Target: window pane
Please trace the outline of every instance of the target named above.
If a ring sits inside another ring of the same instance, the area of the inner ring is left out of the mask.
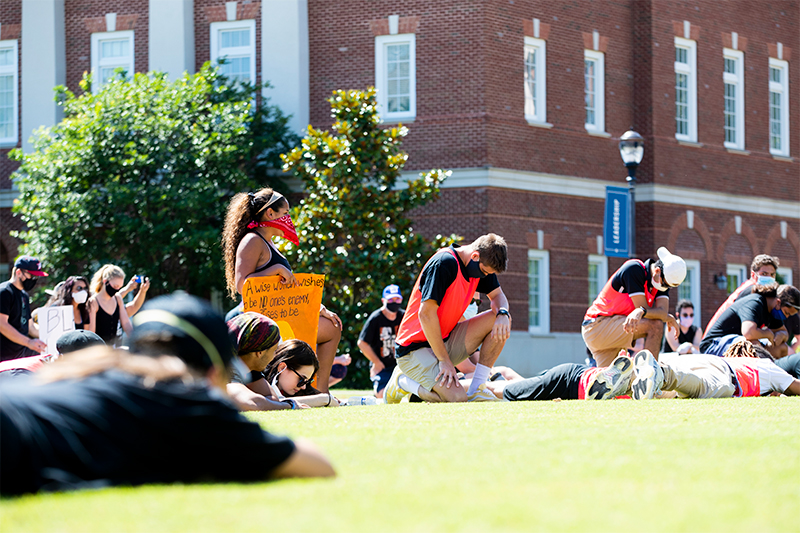
[[[541,322],[541,304],[540,300],[541,292],[541,260],[533,258],[529,260],[529,326],[536,327],[540,326]]]
[[[586,124],[595,125],[595,84],[596,78],[595,74],[596,68],[596,61],[590,60],[585,60],[585,106],[586,116],[585,120]]]
[[[727,73],[736,74],[736,60],[728,58],[724,58],[724,72]]]
[[[726,142],[735,143],[736,141],[736,85],[725,82],[724,87],[724,137]]]
[[[535,49],[529,48],[525,50],[525,62],[524,73],[525,83],[524,87],[525,97],[525,114],[529,116],[535,116],[537,108],[536,95],[536,65],[537,55]]]
[[[0,49],[0,66],[9,66],[13,65],[14,60],[13,53],[13,49]]]
[[[13,87],[14,75],[0,76],[0,138],[8,138],[13,136],[13,110],[14,105],[13,98]]]
[[[238,29],[236,30],[220,31],[220,48],[228,48],[235,47],[250,46],[250,29]]]
[[[250,56],[240,56],[238,57],[225,57],[226,63],[220,66],[220,72],[231,80],[238,82],[251,82],[250,63]]]
[[[781,111],[781,93],[770,91],[770,147],[775,150],[782,150],[782,145]]]
[[[688,124],[688,77],[686,74],[676,73],[676,132],[683,135],[688,135],[689,131]]]
[[[127,57],[129,54],[129,39],[124,39],[126,40],[101,41],[100,52],[101,59],[123,57]]]
[[[394,44],[386,46],[386,52],[387,62],[386,66],[387,78],[387,112],[405,112],[410,111],[410,44]]]
[[[676,47],[676,62],[681,63],[688,64],[688,49],[679,47]]]
[[[589,294],[588,292],[588,304],[591,305],[599,292],[598,281],[599,269],[597,264],[589,263],[588,266]]]
[[[687,269],[686,277],[678,288],[678,299],[685,299],[691,301],[692,293],[692,288],[694,277],[694,269]]]
[[[770,67],[770,81],[776,82],[779,83],[781,82],[781,70],[776,68]]]

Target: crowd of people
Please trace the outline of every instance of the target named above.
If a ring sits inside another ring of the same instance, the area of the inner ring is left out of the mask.
[[[116,265],[104,265],[90,279],[74,275],[57,284],[46,306],[71,306],[74,329],[58,339],[56,353],[48,353],[27,293],[47,274],[37,258],[24,255],[15,261],[10,280],[0,284],[0,467],[2,493],[13,494],[80,487],[208,479],[246,481],[293,476],[333,476],[332,464],[310,443],[273,436],[242,416],[239,412],[345,406],[329,389],[346,373],[349,356],[337,355],[343,320],[321,304],[315,345],[284,337],[272,319],[238,306],[224,319],[200,299],[179,292],[145,302],[150,280],[143,276],[127,277]],[[581,335],[593,359],[586,364],[564,363],[527,379],[510,368],[495,365],[511,333],[512,317],[498,278],[508,267],[508,250],[504,238],[490,233],[462,246],[454,244],[433,254],[421,269],[405,303],[402,287],[390,284],[382,290],[381,307],[369,315],[358,338],[358,348],[369,363],[374,397],[382,403],[429,402],[644,399],[677,397],[700,398],[800,394],[800,355],[797,325],[800,290],[776,281],[778,258],[760,254],[752,261],[750,278],[728,297],[703,331],[695,325],[693,303],[680,300],[673,316],[669,311],[669,292],[685,281],[685,260],[661,246],[655,258],[627,260],[609,279],[583,317]],[[239,298],[247,279],[274,275],[288,287],[297,283],[291,264],[281,252],[276,239],[300,243],[289,213],[289,200],[268,187],[255,193],[239,193],[230,200],[222,235],[226,282],[231,298]],[[232,462],[233,454],[255,457],[258,464]],[[488,308],[479,313],[482,297],[488,298]],[[123,297],[134,290],[136,295],[126,304]]]

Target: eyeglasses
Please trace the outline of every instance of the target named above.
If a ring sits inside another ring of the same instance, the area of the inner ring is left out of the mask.
[[[694,314],[681,314],[682,319],[684,317],[694,318]]]
[[[313,375],[309,378],[307,378],[295,370],[290,368],[298,377],[298,381],[297,385],[299,388],[303,388],[309,385],[313,382],[314,377]]]

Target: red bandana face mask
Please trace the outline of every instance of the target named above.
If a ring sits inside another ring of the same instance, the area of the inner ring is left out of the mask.
[[[250,222],[247,227],[251,229],[258,227],[270,227],[278,229],[283,232],[283,237],[298,246],[299,246],[299,239],[294,225],[289,215],[288,214],[274,220],[262,222]]]

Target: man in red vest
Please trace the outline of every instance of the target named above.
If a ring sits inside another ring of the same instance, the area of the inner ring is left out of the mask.
[[[629,349],[635,340],[645,337],[645,348],[655,354],[659,353],[662,341],[664,323],[677,332],[678,325],[674,317],[668,313],[669,303],[669,289],[681,285],[686,275],[686,266],[683,259],[671,253],[663,246],[657,250],[658,259],[642,261],[637,259],[629,260],[610,278],[586,313],[581,328],[583,339],[596,361],[598,367],[609,367],[619,351]]]
[[[396,348],[397,367],[386,389],[385,396],[388,403],[398,403],[404,394],[415,393],[423,400],[434,402],[464,402],[486,382],[491,368],[497,359],[510,335],[511,319],[506,298],[495,275],[505,271],[507,266],[507,245],[503,238],[494,234],[486,234],[465,247],[456,245],[440,250],[429,259],[419,276],[412,291],[406,311],[397,333]],[[468,391],[459,384],[455,367],[480,347],[480,359]],[[475,292],[487,294],[491,303],[491,309],[459,323],[460,319],[471,302]]]

